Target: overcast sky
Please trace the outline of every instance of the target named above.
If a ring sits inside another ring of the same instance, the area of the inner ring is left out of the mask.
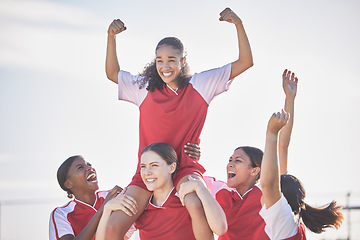
[[[176,36],[182,40],[188,54],[187,59],[192,73],[198,72],[221,66],[237,59],[238,50],[235,27],[230,23],[218,21],[219,14],[226,6],[231,8],[242,18],[253,52],[254,66],[235,79],[229,91],[219,96],[210,104],[208,116],[201,137],[202,163],[207,170],[205,174],[226,180],[226,164],[234,148],[243,145],[256,146],[263,149],[267,122],[272,112],[281,110],[285,99],[281,85],[283,69],[288,68],[300,77],[295,108],[295,121],[289,155],[289,172],[301,179],[307,191],[307,202],[321,205],[337,199],[343,205],[347,193],[352,192],[351,204],[360,205],[359,175],[360,97],[359,65],[360,47],[360,2],[353,0],[257,1],[219,0],[179,1],[91,1],[0,0],[0,170],[1,236],[7,239],[20,239],[25,232],[27,239],[42,239],[47,237],[50,210],[67,202],[66,193],[61,190],[56,180],[57,167],[69,156],[81,154],[96,167],[101,190],[112,188],[115,184],[127,186],[136,168],[138,140],[138,110],[135,105],[117,100],[117,85],[106,79],[104,67],[108,24],[115,18],[120,18],[128,28],[117,39],[120,67],[135,74],[154,58],[154,50],[158,41],[167,36]],[[34,203],[43,200],[44,205],[8,205],[14,201]],[[14,232],[18,225],[26,225],[31,234],[25,231]],[[316,237],[337,236],[334,231]],[[40,221],[30,222],[35,213]],[[358,217],[353,224],[360,222]]]

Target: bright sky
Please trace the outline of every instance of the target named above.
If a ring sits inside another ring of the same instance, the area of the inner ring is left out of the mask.
[[[359,173],[360,165],[358,158],[360,127],[360,83],[359,79],[360,33],[360,2],[355,0],[281,1],[198,0],[168,1],[125,0],[119,1],[63,1],[0,0],[0,169],[1,237],[8,239],[47,239],[50,210],[67,202],[66,193],[61,190],[56,180],[57,167],[69,156],[80,154],[93,164],[98,172],[101,190],[112,188],[115,184],[126,186],[134,173],[137,160],[138,134],[138,111],[135,105],[117,100],[117,86],[106,78],[104,65],[108,24],[115,18],[121,18],[128,28],[117,38],[119,62],[122,68],[135,74],[141,71],[146,63],[152,60],[157,42],[165,36],[176,36],[182,40],[188,53],[188,63],[193,73],[221,66],[237,59],[236,27],[229,23],[218,21],[219,13],[226,7],[232,8],[242,19],[250,41],[255,65],[234,80],[229,91],[217,97],[211,104],[201,138],[202,163],[207,170],[206,174],[225,180],[225,166],[234,148],[245,144],[264,148],[266,124],[272,112],[282,110],[284,99],[281,84],[281,74],[286,67],[298,74],[299,82],[295,113],[295,122],[289,154],[289,172],[301,179],[307,190],[307,202],[321,205],[337,199],[343,205],[347,192],[352,192],[351,204],[360,205]],[[12,201],[34,203],[43,198],[44,205],[9,205]],[[337,235],[332,231],[312,238]],[[28,226],[24,231],[16,231],[19,224]],[[40,220],[31,222],[35,213]]]

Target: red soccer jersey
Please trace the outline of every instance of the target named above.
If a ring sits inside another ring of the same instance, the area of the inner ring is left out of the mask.
[[[163,206],[156,206],[150,203],[150,201],[146,209],[138,219],[136,220],[135,225],[139,231],[140,239],[145,240],[195,240],[192,227],[191,219],[189,214],[186,208],[181,204],[180,199],[176,196],[176,192],[175,187],[171,192],[168,197],[162,205]]]
[[[228,226],[228,231],[217,239],[222,240],[235,240],[239,239],[244,240],[268,240],[269,238],[265,232],[264,227],[265,227],[265,223],[263,219],[259,214],[261,207],[261,199],[262,193],[260,188],[256,185],[242,196],[234,189],[227,186],[225,182],[217,181],[211,177],[205,176],[204,179],[210,192],[214,195],[216,199],[223,209],[226,215]]]
[[[264,229],[265,225],[264,221],[259,214],[259,212],[262,206],[260,201],[262,194],[261,190],[256,186],[255,186],[242,196],[235,190],[226,188],[221,190],[215,195],[216,199],[219,203],[223,209],[226,215],[228,224],[228,231],[223,235],[219,237],[219,240],[233,240],[238,239],[247,240],[256,240],[269,239],[265,233]]]
[[[284,240],[306,240],[306,233],[304,224],[301,221],[299,224],[297,233],[293,236],[286,239]]]
[[[96,199],[94,205],[92,206],[89,205],[76,199],[71,200],[66,204],[64,206],[55,208],[51,214],[50,218],[49,227],[49,239],[52,240],[58,239],[63,236],[69,234],[76,236],[82,231],[103,203],[108,191],[100,191],[96,193]]]
[[[145,86],[140,89],[137,83],[141,82],[141,77],[132,75],[126,72],[120,71],[118,76],[119,92],[119,99],[129,101],[139,106],[140,113],[139,132],[139,160],[142,149],[153,142],[164,142],[169,144],[175,149],[180,163],[179,168],[174,178],[175,187],[182,177],[193,173],[201,175],[205,170],[201,164],[196,160],[191,158],[184,153],[184,145],[189,142],[198,143],[201,131],[205,122],[208,106],[210,102],[215,96],[228,89],[230,81],[229,80],[231,68],[231,63],[223,67],[196,74],[191,79],[188,85],[176,91],[167,86],[160,90],[156,89],[152,92],[147,91]],[[138,164],[135,176],[132,181],[131,185],[135,185],[147,189],[140,176],[140,165]]]

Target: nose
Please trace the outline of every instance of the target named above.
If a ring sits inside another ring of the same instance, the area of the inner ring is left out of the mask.
[[[230,161],[227,165],[228,169],[230,167],[234,167],[234,164]]]
[[[143,170],[145,175],[150,175],[151,173],[151,172],[150,168],[147,167]]]
[[[163,65],[164,70],[165,69],[168,69],[169,67],[169,65],[166,61]]]

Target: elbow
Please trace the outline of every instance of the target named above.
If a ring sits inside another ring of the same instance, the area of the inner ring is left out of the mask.
[[[220,236],[226,233],[228,229],[228,226],[226,220],[222,222],[214,232],[217,236]]]
[[[247,60],[244,64],[244,65],[246,68],[247,69],[251,68],[254,64],[253,61],[253,59],[251,58]]]

